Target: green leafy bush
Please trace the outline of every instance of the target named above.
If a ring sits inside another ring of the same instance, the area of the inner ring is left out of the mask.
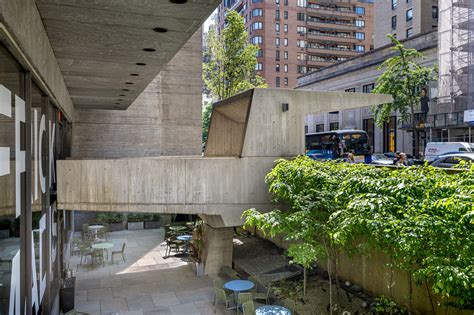
[[[263,214],[254,209],[245,212],[246,224],[255,226],[272,234],[284,233],[287,240],[293,240],[306,244],[298,248],[305,253],[292,253],[297,257],[303,257],[302,263],[326,255],[331,256],[339,250],[353,251],[355,242],[363,241],[362,246],[376,248],[388,254],[395,266],[409,272],[417,283],[430,287],[432,292],[439,294],[457,308],[474,309],[474,165],[466,171],[449,174],[445,171],[428,166],[392,169],[353,164],[314,161],[304,156],[290,161],[281,159],[276,166],[267,176],[266,180],[276,203],[288,205],[288,209],[278,210]]]
[[[98,222],[105,223],[122,223],[124,220],[124,216],[122,213],[116,212],[98,212],[96,216]]]

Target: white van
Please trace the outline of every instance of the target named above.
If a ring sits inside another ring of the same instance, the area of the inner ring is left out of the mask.
[[[437,159],[441,155],[449,153],[464,152],[473,152],[474,144],[463,142],[429,142],[425,149],[425,160],[431,162]]]

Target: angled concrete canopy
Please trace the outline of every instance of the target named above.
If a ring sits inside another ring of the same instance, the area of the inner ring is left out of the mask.
[[[138,96],[159,72],[197,30],[218,4],[218,0],[190,0],[183,4],[176,4],[166,0],[117,0],[103,1],[73,0],[37,0],[36,2],[48,36],[62,72],[75,108],[88,109],[126,109]]]

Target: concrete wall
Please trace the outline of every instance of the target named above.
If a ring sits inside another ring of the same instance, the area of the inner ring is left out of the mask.
[[[200,28],[127,110],[77,110],[73,133],[72,156],[76,158],[108,158],[131,157],[154,157],[166,155],[201,155],[201,145],[202,69],[201,65],[202,59],[201,51],[202,41]]]
[[[9,49],[23,66],[30,69],[36,81],[44,90],[48,92],[55,102],[69,119],[73,119],[74,114],[74,110],[72,102],[47,34],[34,0],[0,0],[0,41],[7,45]]]

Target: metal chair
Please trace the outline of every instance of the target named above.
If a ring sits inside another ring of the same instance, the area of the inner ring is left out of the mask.
[[[80,250],[81,240],[80,238],[74,237],[71,243],[70,250],[70,254],[72,257],[75,253],[80,254]]]
[[[240,306],[244,306],[242,305],[247,302],[252,302],[253,304],[253,294],[251,293],[239,293],[238,296],[238,303],[237,314],[239,314]]]
[[[231,300],[229,295],[227,295],[223,289],[215,288],[214,287],[214,291],[215,293],[213,305],[214,305],[214,314],[216,311],[216,306],[217,302],[220,302],[225,303],[226,310],[232,309],[231,308],[229,305]]]
[[[80,246],[80,263],[78,264],[76,269],[78,269],[79,265],[82,265],[83,259],[85,257],[87,261],[87,256],[91,256],[91,260],[93,260],[93,250],[92,250],[89,242],[87,241],[84,242],[82,242]]]
[[[253,284],[254,282],[254,287],[249,291],[253,292],[258,292],[258,282],[256,278],[251,276],[249,276],[247,280],[252,282]]]
[[[255,315],[256,311],[255,306],[253,301],[248,301],[242,304],[243,315]]]
[[[122,248],[120,251],[112,251],[111,256],[112,263],[114,263],[114,256],[117,255],[121,255],[124,262],[126,261],[125,251],[126,243],[123,243]]]
[[[261,293],[257,292],[253,294],[253,299],[256,300],[264,300],[265,302],[265,304],[269,304],[269,299],[271,290],[271,286],[269,283],[268,286],[266,293]]]
[[[223,279],[219,277],[213,280],[213,284],[214,288],[224,289],[223,290],[227,293],[225,294],[230,294],[234,291],[229,290],[225,288],[224,287],[226,281]]]
[[[103,251],[102,249],[94,249],[92,253],[92,262],[93,266],[95,263],[101,264],[104,266],[105,266],[105,262],[104,258]]]

